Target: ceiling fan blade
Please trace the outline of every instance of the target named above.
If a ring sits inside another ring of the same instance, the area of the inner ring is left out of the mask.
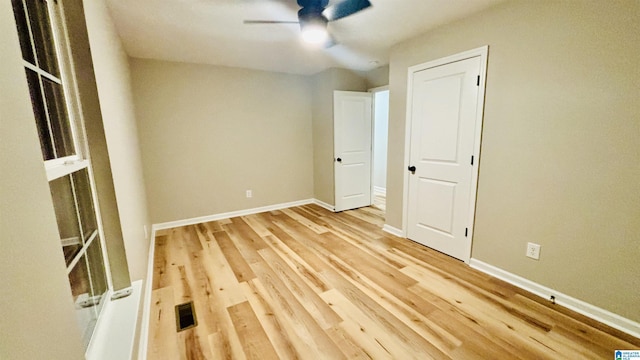
[[[324,48],[330,48],[338,44],[337,40],[330,34],[329,33],[328,38],[324,44]]]
[[[264,20],[244,20],[243,23],[246,24],[299,24],[299,22],[297,21],[284,21]]]
[[[324,17],[325,16],[328,21],[333,21],[349,16],[367,8],[371,6],[370,0],[345,0],[336,4],[327,7],[323,12]]]

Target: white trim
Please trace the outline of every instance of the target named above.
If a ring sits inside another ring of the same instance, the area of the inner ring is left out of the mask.
[[[67,267],[67,274],[68,276],[80,260],[86,253],[88,249],[92,244],[94,240],[98,237],[99,233],[99,229],[95,229],[92,233],[89,238],[84,244],[81,248],[79,252],[75,254],[72,260]],[[108,270],[105,264],[105,275]],[[112,289],[112,286],[109,286],[109,289]],[[104,244],[101,244],[101,248],[102,246]]]
[[[272,205],[248,209],[229,212],[186,219],[155,224],[152,225],[152,230],[157,230],[168,229],[176,227],[191,225],[235,217],[248,215],[298,206],[306,205],[314,202],[314,199],[306,199],[297,201]]]
[[[394,227],[387,224],[384,224],[382,228],[382,230],[393,235],[404,238],[406,237],[404,231],[400,229]]]
[[[335,212],[335,209],[333,205],[327,203],[320,200],[314,198],[313,201],[313,203],[326,209],[332,212]]]
[[[149,330],[149,324],[151,307],[152,291],[152,284],[154,265],[155,242],[156,234],[156,230],[152,227],[148,259],[147,273],[145,279],[145,292],[144,296],[142,320],[138,353],[138,359],[142,360],[146,360],[147,358]]]
[[[640,324],[604,309],[598,307],[555,290],[544,286],[476,259],[472,258],[469,265],[473,268],[507,282],[520,288],[546,299],[553,295],[557,304],[593,319],[640,339]]]
[[[61,243],[62,247],[77,245],[82,245],[82,243],[79,236],[74,236],[76,237],[64,238],[66,239],[61,239]]]
[[[131,285],[132,292],[129,296],[115,300],[111,300],[111,290],[105,297],[106,302],[101,315],[98,319],[93,335],[85,353],[87,360],[98,360],[115,358],[122,359],[133,359],[133,346],[135,341],[138,313],[140,307],[142,280],[133,281]]]
[[[23,63],[24,67],[37,73],[37,74],[42,76],[60,85],[62,85],[62,83],[61,79],[36,66],[25,60],[23,60]],[[34,52],[34,57],[38,58],[37,57],[37,56]],[[52,31],[53,34],[56,31]],[[36,43],[32,42],[32,45]],[[30,26],[29,24],[29,28],[30,30]],[[25,9],[26,11],[26,6]]]
[[[476,113],[476,124],[473,154],[475,158],[474,166],[475,170],[472,175],[471,188],[471,203],[469,217],[468,216],[469,232],[468,236],[471,240],[468,247],[467,256],[463,259],[465,263],[469,263],[471,256],[471,244],[473,240],[473,233],[475,218],[480,155],[480,148],[484,110],[484,102],[486,90],[486,75],[488,59],[488,45],[481,47],[409,67],[408,70],[405,127],[405,159],[403,169],[407,169],[410,161],[411,140],[413,75],[416,72],[443,65],[476,57],[480,57],[480,80]],[[409,178],[408,171],[404,170],[403,205],[402,209],[403,229],[403,234],[408,232],[409,183]]]
[[[373,186],[373,191],[374,195],[385,196],[386,196],[386,188],[381,187],[377,186]]]
[[[45,168],[48,182],[55,180],[59,178],[76,172],[85,168],[89,167],[90,163],[87,159],[82,159],[77,155],[69,156],[45,161]]]

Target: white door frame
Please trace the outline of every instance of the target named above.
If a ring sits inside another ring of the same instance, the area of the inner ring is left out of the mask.
[[[484,107],[487,64],[488,54],[488,45],[481,47],[438,59],[412,66],[408,68],[407,95],[407,104],[405,122],[405,156],[403,169],[404,173],[403,205],[402,212],[403,223],[402,233],[406,238],[408,227],[409,187],[409,171],[407,170],[410,160],[411,138],[413,86],[413,77],[414,73],[435,67],[479,56],[481,61],[477,109],[476,114],[476,123],[473,152],[475,157],[474,160],[472,176],[469,218],[469,231],[468,236],[473,242],[473,237],[477,192],[478,176]],[[465,263],[469,263],[471,255],[471,247],[468,256],[463,259]]]
[[[375,94],[378,92],[389,91],[389,86],[387,85],[377,87],[368,89],[368,92],[372,94],[372,134],[371,132],[372,140],[372,149],[371,156],[372,154],[371,163],[372,163],[371,170],[371,205],[374,205],[374,186],[373,182],[374,172],[374,150],[375,128],[375,115],[376,117],[375,111],[376,107],[375,100]],[[387,150],[387,159],[388,157],[388,148]]]

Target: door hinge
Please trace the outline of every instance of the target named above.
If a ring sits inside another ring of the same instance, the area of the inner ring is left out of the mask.
[[[478,75],[477,78],[477,86],[481,85],[480,84],[480,75]]]
[[[468,235],[468,228],[465,228],[465,237],[469,236]]]
[[[474,165],[474,157],[472,154],[471,159],[471,165]]]

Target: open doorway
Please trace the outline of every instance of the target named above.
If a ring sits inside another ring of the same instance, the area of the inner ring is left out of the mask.
[[[388,86],[384,86],[368,90],[373,93],[373,115],[372,168],[372,205],[386,212],[386,190],[387,168],[388,123],[389,115],[389,93]]]

